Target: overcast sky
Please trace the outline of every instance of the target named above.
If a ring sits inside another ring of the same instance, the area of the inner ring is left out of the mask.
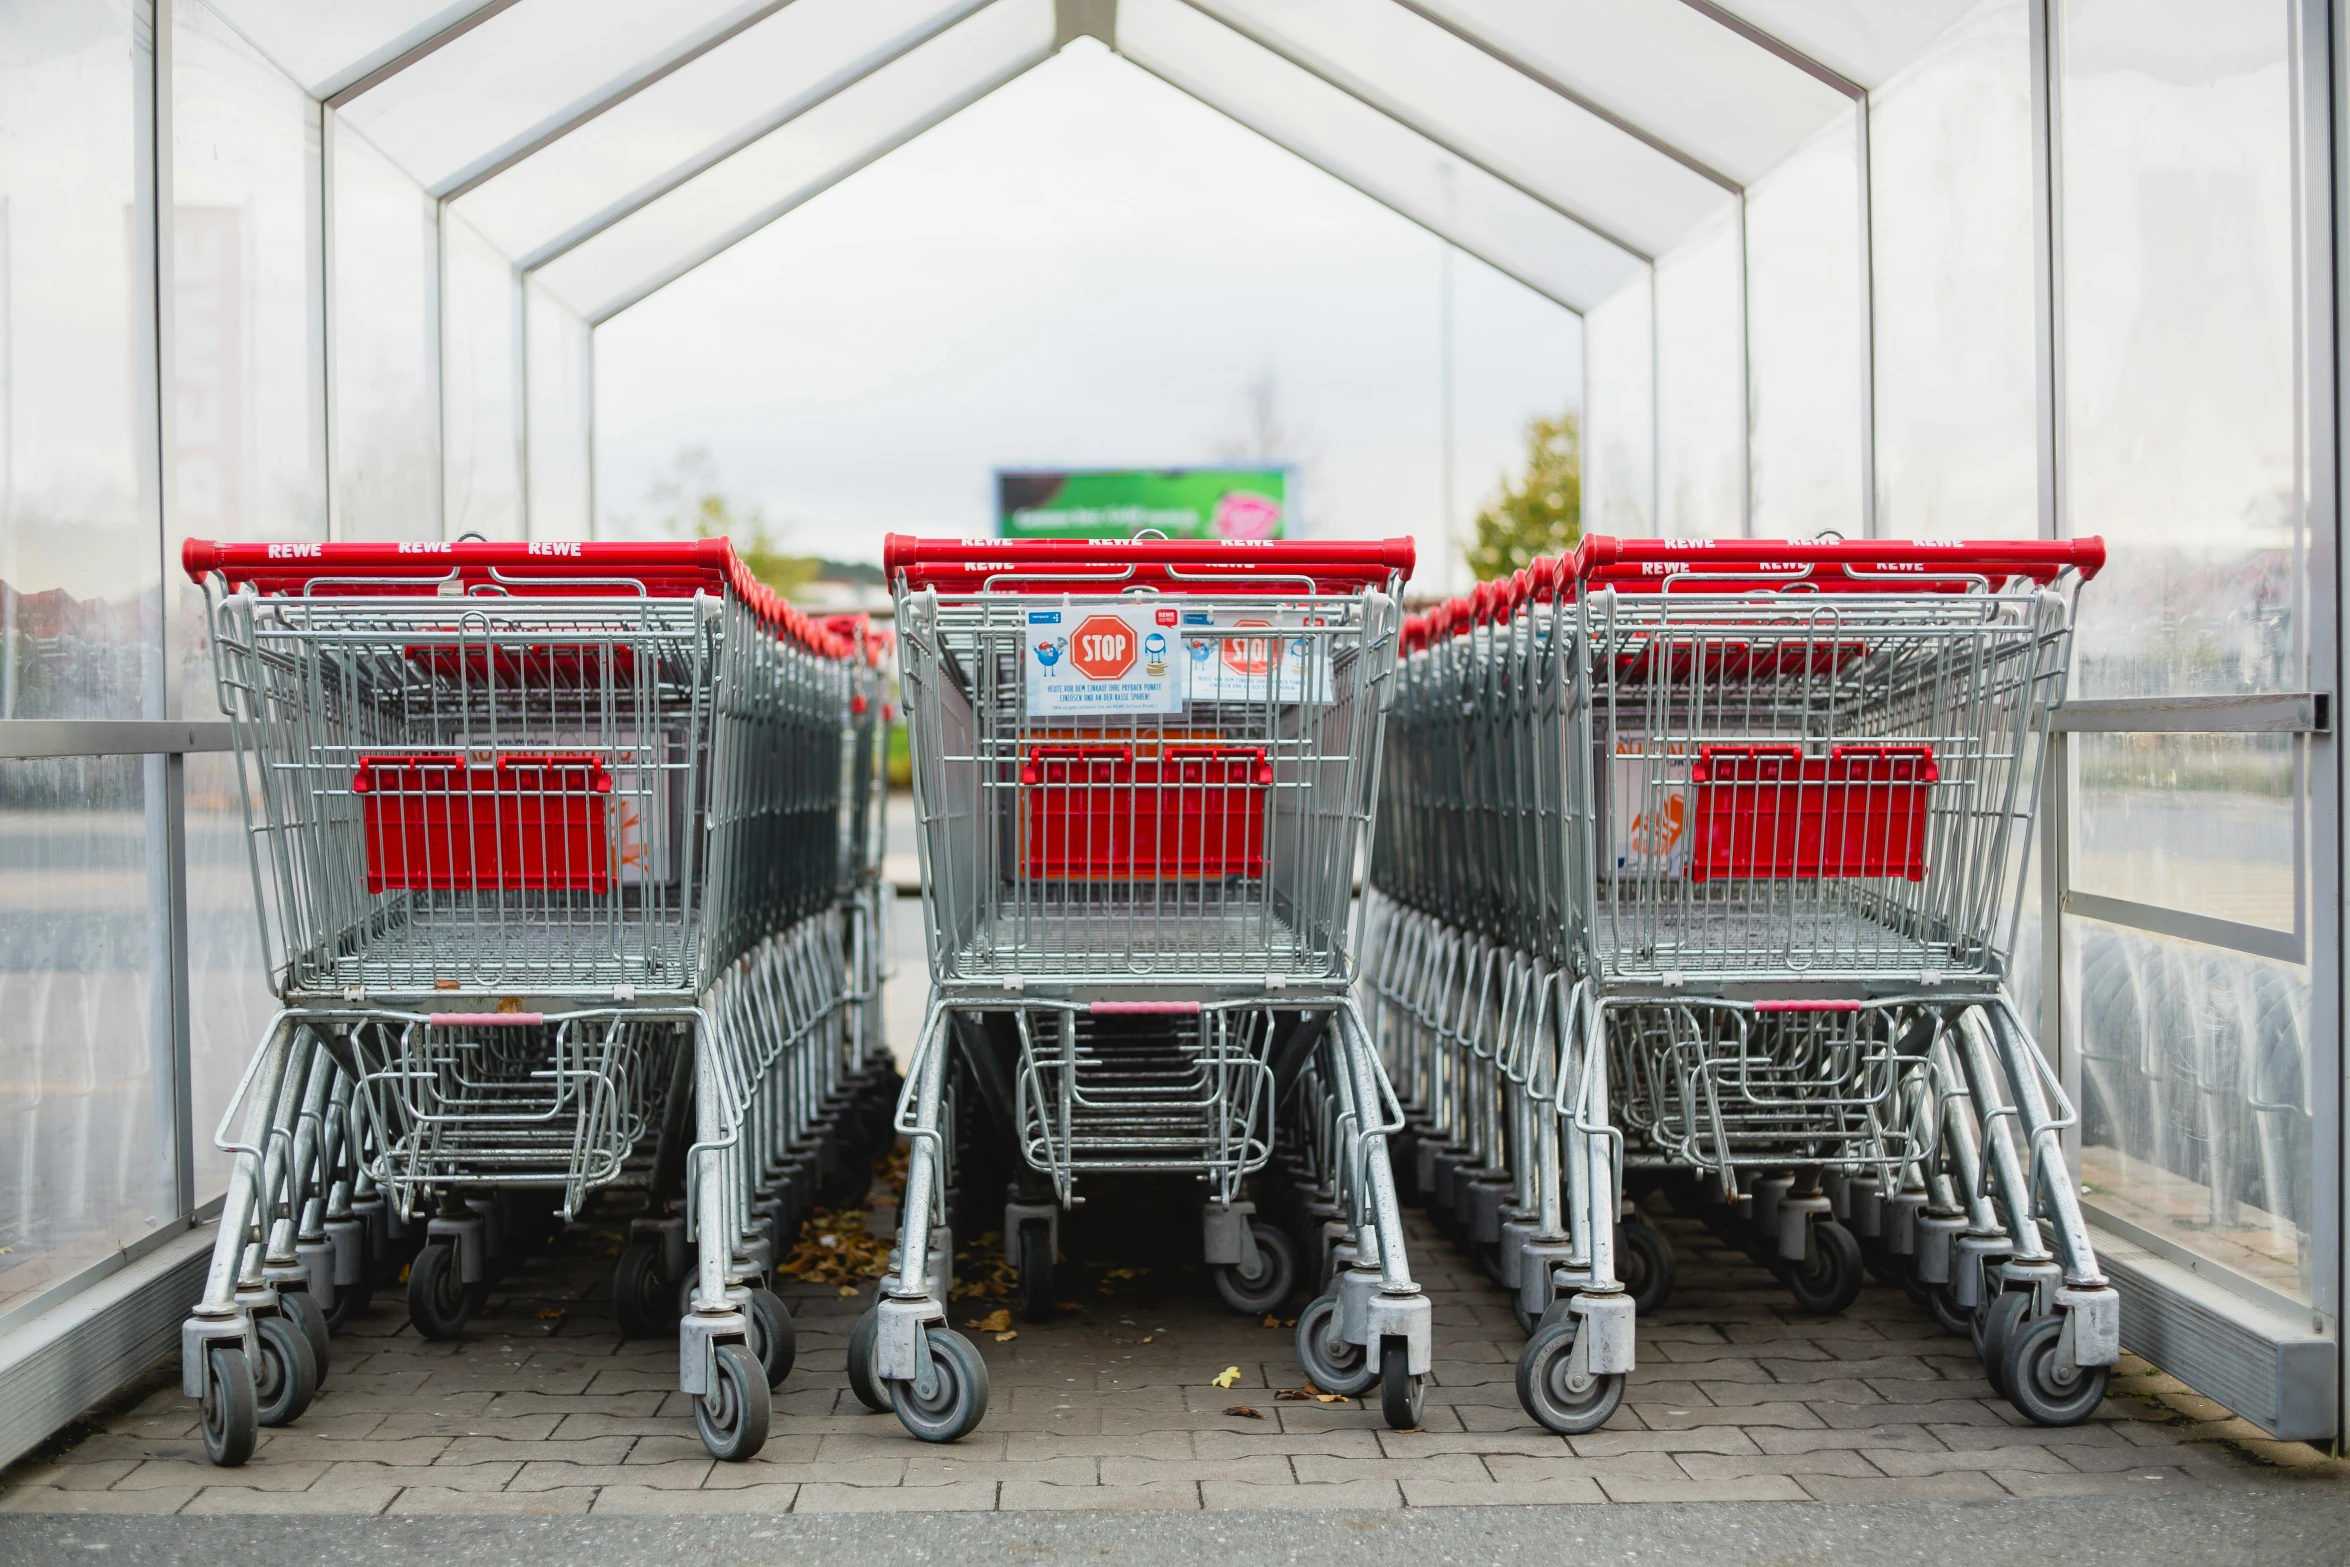
[[[1247,430],[1247,388],[1270,376],[1305,479],[1301,511],[1308,532],[1420,537],[1422,589],[1442,588],[1432,551],[1442,533],[1439,240],[1093,43],[1086,39],[612,321],[597,332],[598,506],[613,534],[648,525],[651,489],[686,446],[705,445],[725,491],[763,509],[795,551],[874,560],[888,530],[967,535],[991,529],[991,470],[1019,466],[1151,466],[1209,462]],[[1580,323],[1574,315],[1465,256],[1456,256],[1456,517],[1461,530],[1518,459],[1526,421],[1580,402]]]

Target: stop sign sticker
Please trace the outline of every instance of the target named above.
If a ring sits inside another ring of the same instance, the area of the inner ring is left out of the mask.
[[[1126,675],[1136,662],[1138,642],[1133,630],[1122,618],[1107,614],[1093,614],[1080,621],[1070,639],[1070,663],[1081,674],[1092,681],[1115,681]]]
[[[1168,632],[1160,626],[1154,606],[1039,609],[1026,611],[1026,705],[1030,714],[1131,713],[1179,713],[1185,694]]]
[[[1227,638],[1222,640],[1222,662],[1238,675],[1261,677],[1268,673],[1271,665],[1271,641],[1269,637],[1261,636]],[[1233,628],[1268,627],[1269,622],[1254,618],[1232,621]]]

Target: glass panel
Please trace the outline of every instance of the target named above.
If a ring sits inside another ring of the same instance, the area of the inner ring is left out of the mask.
[[[1668,537],[1731,537],[1743,533],[1743,494],[1747,457],[1745,435],[1744,305],[1738,223],[1734,213],[1708,233],[1658,261],[1655,269],[1658,478],[1661,535]]]
[[[2296,564],[2304,499],[2296,470],[2297,391],[2294,166],[2286,6],[2190,0],[2164,7],[2159,28],[2122,0],[2076,0],[2059,11],[2065,358],[2064,518],[2070,534],[2104,533],[2116,546],[2108,570],[2081,599],[2077,689],[2089,696],[2302,689],[2303,593]]]
[[[1729,190],[1389,0],[1194,0],[1197,4],[1374,105],[1414,125],[1512,183],[1641,253],[1656,255],[1685,240],[1697,225],[1735,200]]]
[[[234,756],[222,753],[199,753],[186,756],[184,782],[187,883],[191,1118],[195,1197],[199,1205],[225,1190],[231,1156],[215,1148],[215,1135],[229,1099],[276,1009],[258,926]],[[205,668],[201,702],[212,706],[210,669]]]
[[[1534,6],[1519,0],[1415,0],[1416,8],[1435,15],[1743,184],[1758,178],[1850,105],[1845,95],[1678,0],[1549,0]]]
[[[537,281],[592,323],[631,303],[655,286],[745,237],[1051,53],[1053,12],[1048,0],[999,0],[984,10],[619,221],[536,273]]]
[[[1561,304],[1583,310],[1616,290],[1641,267],[1638,258],[1478,169],[1464,165],[1418,134],[1336,90],[1177,0],[1126,0],[1118,12],[1119,47],[1121,54]]]
[[[152,352],[135,307],[133,253],[137,195],[131,25],[127,7],[112,0],[0,0],[0,219],[0,718],[160,717],[154,623],[161,554],[152,497],[142,495],[136,399],[146,391],[135,371],[142,343]]]
[[[2070,885],[2079,890],[2287,931],[2295,929],[2295,738],[2284,734],[2082,734],[2070,739],[2077,762]]]
[[[981,0],[798,0],[458,199],[457,208],[512,257],[527,258],[614,207],[640,201],[773,128],[879,65],[910,43],[971,10]]]
[[[1907,0],[1897,5],[1878,0],[1718,0],[1723,9],[1865,87],[1878,87],[1925,52],[1941,31],[1965,13],[1972,0]]]
[[[585,539],[592,536],[592,417],[593,413],[592,328],[534,284],[526,290],[527,328],[529,534],[532,539]]]
[[[1759,537],[1807,537],[1829,528],[1853,538],[1862,535],[1862,200],[1856,126],[1849,110],[1816,140],[1749,191],[1746,208],[1752,531]]]
[[[220,0],[218,10],[311,94],[321,96],[438,33],[480,7],[484,0],[363,0]]]
[[[0,762],[0,1015],[9,1021],[0,1031],[0,1312],[145,1235],[175,1213],[170,1071],[152,1044],[160,1036],[153,956],[154,937],[142,757]]]
[[[326,537],[315,194],[320,165],[318,105],[200,3],[177,0],[173,7],[174,266],[173,379],[175,406],[167,559],[174,562],[185,538],[315,540]],[[182,711],[192,718],[217,714],[199,588],[174,569],[168,578],[172,596],[171,653]]]
[[[628,85],[670,53],[760,5],[744,0],[666,0],[650,7],[641,0],[522,0],[346,104],[340,112],[429,190],[442,191],[476,171],[480,162],[536,137]]]
[[[426,540],[442,538],[439,474],[437,241],[434,205],[418,185],[331,113],[330,275],[334,529],[337,538]]]
[[[1634,281],[1584,316],[1588,413],[1583,523],[1586,532],[1623,536],[1654,535],[1655,435],[1655,374],[1652,293],[1649,271],[1644,267]]]
[[[1872,96],[1870,122],[1879,534],[1894,537],[2031,537],[2038,532],[2035,309],[2028,38],[2024,0],[1995,0],[1972,13],[1919,62]]]
[[[446,461],[445,515],[448,537],[477,531],[492,539],[522,538],[522,334],[520,286],[511,262],[452,212],[444,225],[444,295],[443,403]]]
[[[2311,1300],[2313,1074],[2310,970],[2067,915],[2065,919],[2066,1029],[2079,1058],[2083,1116],[2081,1173],[2092,1218],[2109,1216],[2299,1302]]]

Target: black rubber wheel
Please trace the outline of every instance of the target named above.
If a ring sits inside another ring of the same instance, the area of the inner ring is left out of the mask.
[[[308,1339],[298,1326],[280,1315],[257,1318],[258,1364],[253,1367],[252,1378],[257,1404],[257,1422],[262,1426],[274,1428],[291,1424],[307,1409],[317,1391],[317,1374]]]
[[[2004,1396],[2008,1391],[2006,1380],[2008,1350],[2016,1333],[2029,1317],[2033,1301],[2031,1292],[2010,1290],[1994,1296],[1972,1316],[1973,1339],[1987,1378],[1994,1390]]]
[[[1302,1370],[1315,1387],[1325,1392],[1359,1398],[1380,1378],[1363,1346],[1350,1342],[1330,1343],[1328,1337],[1339,1310],[1338,1296],[1330,1293],[1317,1298],[1301,1311],[1295,1330],[1296,1353]]]
[[[1416,1431],[1421,1425],[1426,1378],[1408,1371],[1408,1347],[1405,1338],[1390,1335],[1381,1340],[1378,1376],[1382,1417],[1390,1428],[1399,1431]]]
[[[1529,1311],[1525,1305],[1522,1292],[1513,1289],[1510,1293],[1512,1315],[1522,1335],[1529,1338],[1539,1329],[1543,1313]]]
[[[874,1372],[874,1358],[877,1336],[877,1311],[869,1307],[854,1323],[848,1344],[846,1362],[847,1376],[852,1393],[865,1408],[875,1413],[890,1413],[892,1406],[888,1392]]]
[[[406,1290],[410,1318],[421,1337],[441,1342],[459,1337],[486,1295],[486,1283],[469,1286],[461,1281],[456,1246],[447,1240],[428,1243],[411,1263]]]
[[[1804,1259],[1786,1261],[1780,1276],[1794,1298],[1797,1309],[1813,1315],[1835,1315],[1849,1308],[1857,1300],[1867,1275],[1856,1238],[1839,1222],[1823,1215],[1812,1219]]]
[[[326,1380],[330,1366],[330,1332],[327,1314],[315,1297],[306,1290],[290,1290],[280,1295],[280,1310],[293,1320],[310,1343],[319,1385]]]
[[[326,1324],[331,1332],[340,1332],[351,1320],[365,1315],[372,1303],[372,1287],[363,1277],[361,1281],[336,1286],[333,1303],[326,1312]]]
[[[1051,1322],[1054,1317],[1054,1281],[1055,1259],[1052,1242],[1052,1225],[1043,1219],[1024,1220],[1019,1227],[1017,1254],[1019,1305],[1022,1319],[1033,1324]]]
[[[1864,1263],[1870,1274],[1887,1287],[1907,1290],[1908,1282],[1903,1258],[1889,1249],[1881,1237],[1874,1240],[1856,1237],[1860,1241]]]
[[[1669,1239],[1645,1220],[1636,1216],[1617,1225],[1615,1249],[1617,1277],[1634,1302],[1636,1313],[1645,1315],[1663,1309],[1669,1301],[1677,1280],[1677,1262]],[[1521,1324],[1530,1334],[1531,1328],[1522,1319]]]
[[[1256,1247],[1256,1265],[1252,1271],[1239,1264],[1219,1265],[1214,1269],[1215,1288],[1229,1307],[1245,1315],[1261,1315],[1272,1311],[1288,1299],[1296,1284],[1296,1261],[1288,1237],[1272,1224],[1251,1221],[1250,1232]]]
[[[988,1368],[975,1346],[958,1331],[934,1325],[923,1334],[932,1365],[933,1386],[926,1397],[914,1381],[891,1381],[887,1385],[893,1407],[907,1430],[925,1442],[951,1443],[977,1427],[986,1413],[989,1394]]]
[[[1535,1334],[1519,1357],[1515,1380],[1520,1403],[1528,1414],[1547,1429],[1563,1435],[1582,1435],[1597,1429],[1616,1413],[1623,1400],[1625,1377],[1620,1373],[1589,1375],[1579,1387],[1571,1378],[1571,1361],[1579,1326],[1578,1319],[1562,1314]]]
[[[2063,1324],[2062,1313],[2054,1313],[2019,1324],[2008,1338],[2005,1370],[2006,1396],[2025,1417],[2046,1428],[2079,1425],[2095,1412],[2105,1396],[2110,1367],[2077,1367],[2067,1380],[2060,1380],[2056,1352]]]
[[[674,1334],[678,1325],[676,1292],[663,1273],[661,1247],[649,1242],[635,1241],[624,1248],[615,1267],[613,1289],[615,1319],[624,1338],[661,1338]]]
[[[1946,1333],[1958,1337],[1973,1338],[1972,1312],[1958,1305],[1951,1284],[1923,1284],[1924,1304],[1929,1314]]]
[[[767,1440],[772,1414],[771,1395],[757,1358],[742,1344],[728,1343],[715,1346],[712,1389],[693,1399],[695,1426],[707,1452],[720,1461],[741,1462],[757,1454]]]
[[[233,1344],[213,1344],[205,1351],[205,1391],[201,1402],[202,1432],[207,1459],[217,1467],[237,1467],[247,1462],[256,1447],[258,1429],[258,1400],[252,1368],[241,1348]]]
[[[796,1356],[796,1325],[782,1298],[760,1285],[749,1289],[745,1311],[749,1343],[755,1358],[760,1362],[770,1389],[781,1386],[792,1369]]]

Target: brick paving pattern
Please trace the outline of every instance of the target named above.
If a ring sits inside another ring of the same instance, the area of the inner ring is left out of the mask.
[[[842,1373],[846,1335],[871,1290],[787,1289],[799,1326],[799,1362],[777,1397],[773,1437],[753,1462],[715,1464],[694,1437],[669,1344],[620,1342],[608,1314],[608,1232],[575,1226],[562,1250],[511,1275],[461,1343],[422,1342],[390,1295],[336,1338],[331,1378],[297,1427],[263,1433],[257,1456],[240,1470],[212,1469],[170,1366],[132,1406],[0,1475],[0,1510],[162,1513],[757,1513],[956,1509],[1377,1509],[1494,1504],[1998,1498],[2253,1485],[2283,1467],[2350,1490],[2350,1466],[2280,1442],[2132,1360],[2096,1420],[2066,1431],[2032,1428],[1986,1385],[1968,1344],[1944,1335],[1900,1294],[1874,1286],[1841,1318],[1803,1319],[1765,1273],[1691,1223],[1660,1218],[1680,1254],[1680,1287],[1668,1309],[1641,1324],[1640,1363],[1624,1408],[1605,1430],[1573,1440],[1545,1433],[1518,1408],[1511,1380],[1521,1342],[1503,1294],[1422,1225],[1413,1265],[1433,1297],[1438,1348],[1422,1431],[1386,1431],[1374,1408],[1278,1396],[1301,1383],[1287,1331],[1230,1314],[1198,1273],[1166,1260],[1131,1278],[1064,1263],[1065,1287],[1086,1309],[1003,1342],[973,1332],[991,1367],[991,1409],[978,1433],[953,1447],[926,1446],[853,1400]],[[1212,1385],[1225,1366],[1239,1367],[1237,1387]],[[958,1325],[989,1308],[957,1304]]]

